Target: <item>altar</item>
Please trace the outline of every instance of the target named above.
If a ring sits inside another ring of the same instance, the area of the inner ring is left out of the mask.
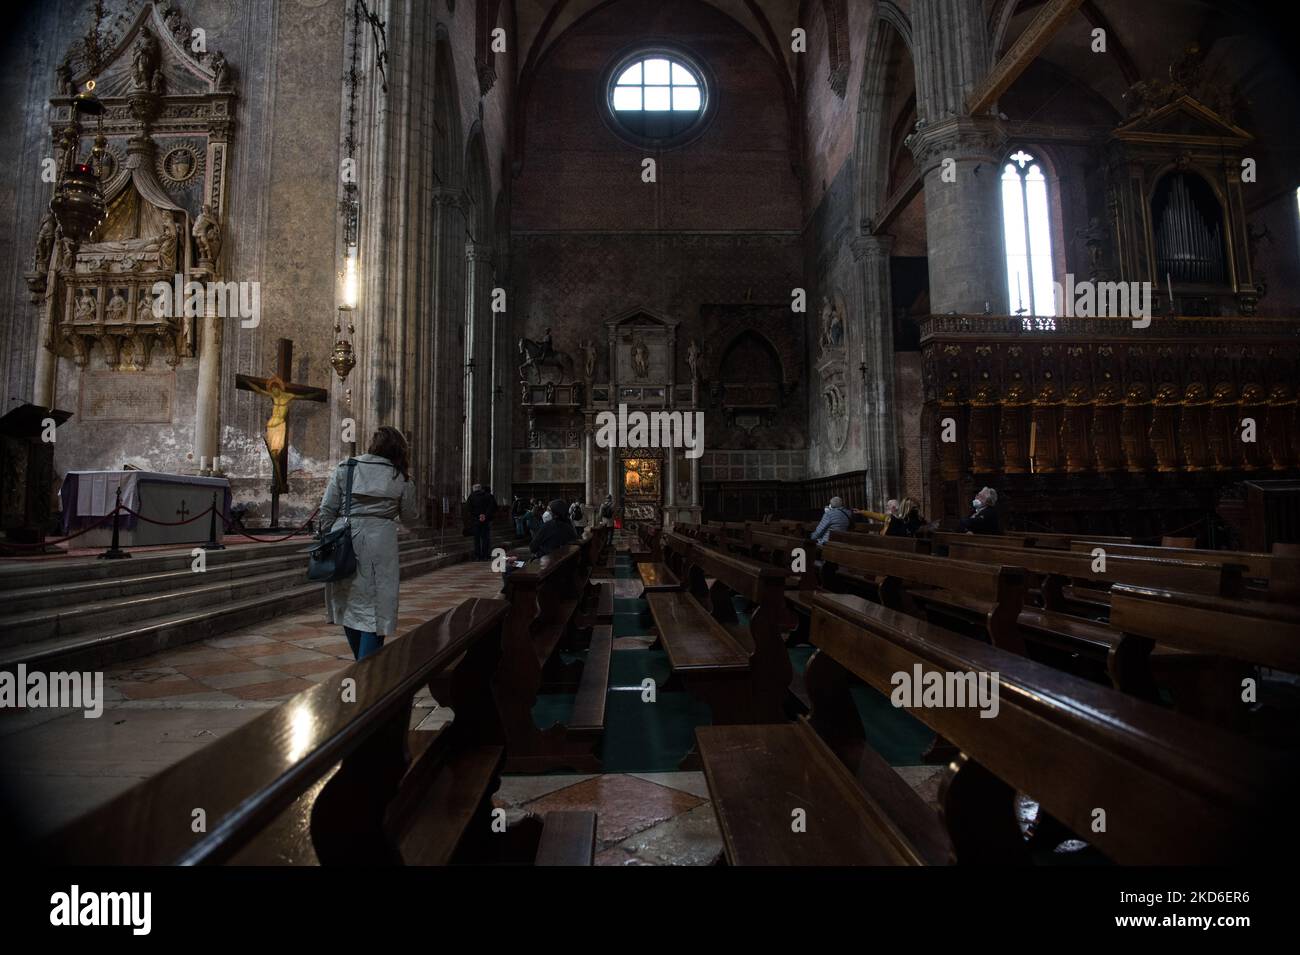
[[[87,547],[108,546],[112,535],[112,520],[103,519],[113,511],[119,487],[123,505],[136,513],[124,513],[119,516],[120,545],[124,547],[207,542],[211,518],[192,519],[209,508],[215,494],[220,516],[229,519],[232,497],[229,481],[223,477],[211,477],[131,470],[117,471],[71,471],[66,474],[60,491],[63,536],[100,523],[91,530],[72,541],[70,546]],[[223,520],[216,521],[216,537],[219,542],[225,534]]]

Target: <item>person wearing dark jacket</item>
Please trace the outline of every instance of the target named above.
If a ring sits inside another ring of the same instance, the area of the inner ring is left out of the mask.
[[[543,526],[534,537],[530,545],[531,552],[538,557],[543,557],[568,544],[574,543],[578,540],[576,532],[568,519],[566,506],[563,500],[556,499],[551,502],[543,516]]]
[[[491,523],[496,514],[497,502],[490,489],[478,484],[474,484],[470,495],[466,503],[465,512],[467,528],[474,535],[474,559],[479,560],[491,560]]]
[[[515,534],[517,539],[521,539],[527,536],[526,531],[525,520],[529,512],[529,505],[519,496],[515,494],[511,508],[511,516],[514,524]]]
[[[975,534],[1001,534],[999,515],[996,507],[997,499],[997,492],[992,488],[984,487],[972,501],[973,513],[970,517],[962,519],[960,528],[963,532]]]
[[[891,513],[884,532],[888,536],[899,536],[914,537],[920,529],[926,523],[919,510],[919,506],[915,500],[906,497],[898,502],[890,502],[896,505]]]

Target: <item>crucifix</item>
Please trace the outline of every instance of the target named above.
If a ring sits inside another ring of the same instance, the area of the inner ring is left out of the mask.
[[[287,419],[290,403],[296,400],[323,402],[327,400],[328,394],[326,390],[292,382],[292,340],[282,338],[277,341],[277,362],[276,373],[266,378],[238,374],[236,378],[237,389],[255,392],[272,399],[271,414],[267,422],[264,440],[273,467],[271,528],[278,529],[278,496],[288,490],[287,479],[288,449],[287,440]]]

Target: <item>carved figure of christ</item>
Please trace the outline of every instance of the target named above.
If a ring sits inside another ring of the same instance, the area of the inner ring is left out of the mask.
[[[292,340],[280,338],[277,343],[277,372],[266,378],[242,375],[236,375],[237,388],[266,396],[272,400],[271,414],[267,421],[264,439],[273,467],[274,489],[278,492],[287,491],[287,421],[290,404],[297,399],[324,403],[329,393],[324,389],[293,383],[289,380],[292,373]]]

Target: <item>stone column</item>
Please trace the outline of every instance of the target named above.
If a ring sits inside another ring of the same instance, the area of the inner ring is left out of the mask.
[[[58,320],[58,311],[65,306],[60,301],[66,292],[55,276],[51,275],[48,280],[51,288],[41,300],[41,305],[32,404],[51,409],[55,407],[57,395],[56,388],[58,358],[53,349],[55,345],[55,330]]]
[[[999,123],[988,116],[972,117],[966,113],[965,100],[989,71],[990,57],[981,0],[917,0],[912,11],[918,118],[917,129],[907,140],[924,180],[930,283],[931,310],[935,313],[984,313],[986,302],[994,314],[1007,314],[1006,266],[1003,257],[998,169],[1005,138]]]
[[[473,483],[488,483],[490,430],[493,422],[490,413],[491,382],[490,377],[490,353],[485,333],[491,330],[481,313],[488,307],[483,288],[485,274],[490,270],[491,252],[489,247],[470,241],[465,246],[466,288],[465,292],[464,408],[462,469],[463,492],[467,494]]]
[[[939,125],[923,127],[907,139],[924,177],[931,311],[935,314],[983,314],[987,305],[993,314],[1008,314],[1006,273],[1000,202],[999,166],[1005,138],[996,120],[965,117],[949,120]]]
[[[676,456],[674,447],[665,448],[666,458],[666,483],[665,504],[666,508],[672,508],[676,503]]]
[[[864,429],[864,451],[868,501],[874,506],[880,504],[899,485],[896,421],[894,407],[894,385],[892,291],[890,272],[890,255],[894,238],[883,236],[860,236],[852,242],[863,320],[862,353],[858,369],[849,370],[861,380]],[[860,372],[860,365],[865,365],[865,373]]]
[[[220,381],[223,322],[209,303],[201,320],[200,351],[196,403],[195,436],[195,457],[201,473],[211,473],[213,462],[219,453]]]
[[[589,415],[585,417],[584,426],[584,502],[589,505],[594,505],[594,432],[592,419]]]
[[[691,458],[690,463],[691,497],[691,507],[699,507],[700,503],[699,458]]]

